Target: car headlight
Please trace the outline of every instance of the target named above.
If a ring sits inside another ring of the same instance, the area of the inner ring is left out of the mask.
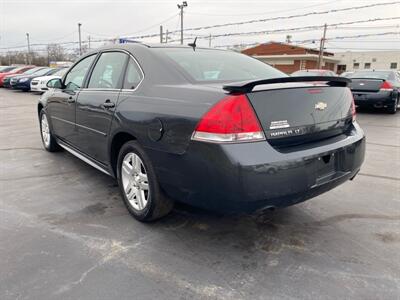
[[[29,78],[22,78],[18,81],[21,82],[25,82],[29,80]]]

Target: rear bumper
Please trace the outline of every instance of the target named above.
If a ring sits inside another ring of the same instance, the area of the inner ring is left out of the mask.
[[[193,142],[186,153],[181,156],[165,157],[159,153],[153,153],[151,159],[155,162],[156,170],[161,186],[171,198],[208,209],[226,212],[249,212],[268,207],[285,207],[314,197],[329,190],[354,177],[359,170],[364,160],[365,148],[365,138],[362,129],[355,123],[352,131],[349,136],[324,141],[299,151],[287,153],[278,152],[266,142],[221,145]],[[165,167],[167,163],[172,166],[171,168]]]
[[[393,105],[395,102],[398,95],[396,91],[388,91],[384,92],[379,92],[375,93],[369,92],[370,93],[364,92],[353,92],[354,101],[357,106],[382,106]]]

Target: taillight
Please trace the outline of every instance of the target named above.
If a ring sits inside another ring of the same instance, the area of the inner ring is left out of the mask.
[[[393,87],[392,84],[388,83],[390,82],[384,81],[381,86],[380,89],[380,91],[393,91]]]
[[[228,95],[213,106],[202,118],[198,124],[192,136],[193,140],[221,143],[226,142],[245,142],[265,140],[265,136],[253,109],[244,93],[237,95]]]

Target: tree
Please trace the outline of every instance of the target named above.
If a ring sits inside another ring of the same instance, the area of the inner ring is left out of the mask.
[[[66,59],[66,54],[64,49],[61,45],[57,44],[48,44],[47,49],[48,57],[48,61],[65,61]]]

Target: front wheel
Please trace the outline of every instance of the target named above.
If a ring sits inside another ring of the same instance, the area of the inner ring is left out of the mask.
[[[60,148],[52,134],[48,120],[47,115],[44,110],[40,110],[40,127],[42,142],[45,149],[50,152],[54,152],[60,150]]]
[[[117,164],[117,174],[119,186],[124,202],[128,210],[134,218],[143,222],[156,220],[168,214],[173,209],[173,201],[166,197],[159,186],[153,166],[148,157],[138,143],[134,141],[130,141],[123,145],[120,151]]]

